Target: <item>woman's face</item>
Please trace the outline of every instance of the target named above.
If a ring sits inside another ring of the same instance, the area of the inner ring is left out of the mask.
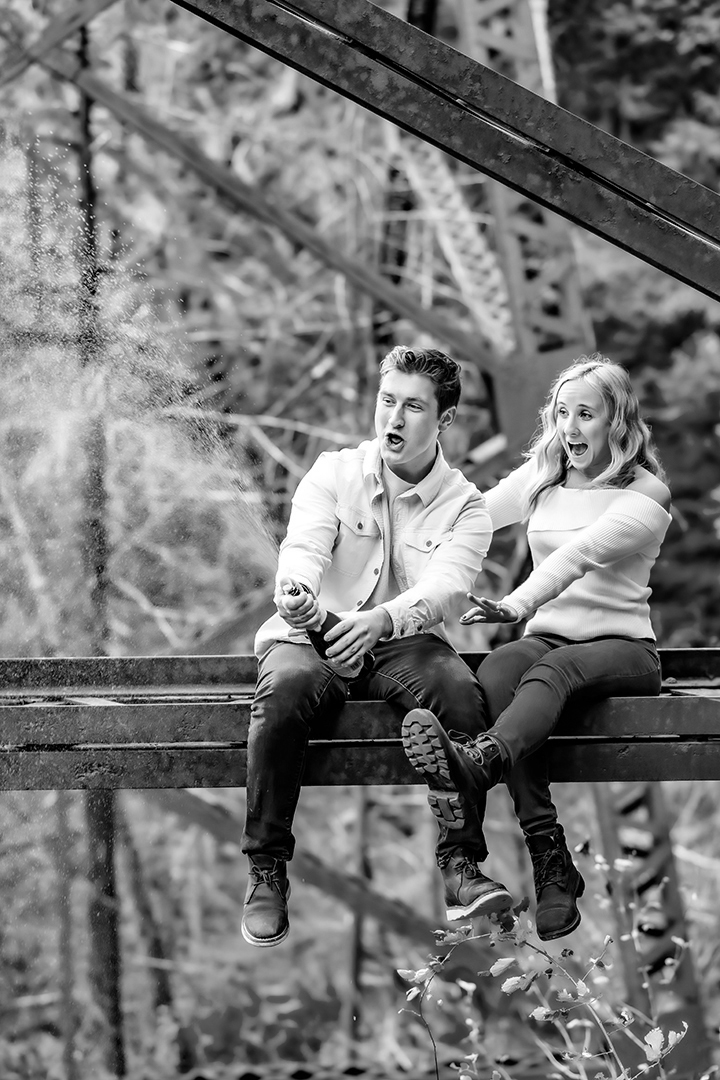
[[[558,433],[570,464],[589,479],[593,479],[605,470],[612,460],[608,440],[610,424],[601,395],[588,384],[584,378],[563,383],[556,399],[556,421]]]

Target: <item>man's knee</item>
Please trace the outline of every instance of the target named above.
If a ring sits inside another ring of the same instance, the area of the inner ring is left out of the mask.
[[[282,643],[275,645],[260,661],[255,692],[256,696],[263,696],[270,693],[291,693],[304,694],[328,677],[323,668],[319,657],[310,646]]]
[[[432,710],[447,730],[455,729],[470,734],[476,734],[485,729],[484,708],[483,696],[475,675],[462,659],[453,657],[451,662],[445,657],[428,669],[426,681],[426,695]]]
[[[301,699],[312,692],[317,682],[315,674],[309,667],[301,664],[294,664],[290,666],[277,667],[263,677],[258,678],[255,694],[256,698],[264,698],[271,695],[279,695],[291,699],[295,697]]]
[[[324,699],[331,701],[344,699],[340,689],[334,694],[335,684],[339,682],[321,663],[312,649],[299,646],[286,646],[274,654],[269,654],[267,663],[261,663],[252,708],[252,721],[257,724],[261,720],[265,721],[290,722],[299,719],[309,722],[311,716]]]

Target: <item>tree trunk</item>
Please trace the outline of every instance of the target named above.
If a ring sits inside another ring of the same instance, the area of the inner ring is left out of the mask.
[[[72,795],[66,791],[57,791],[56,796],[55,812],[56,820],[56,835],[53,850],[57,884],[57,898],[59,914],[59,938],[58,945],[60,969],[60,1021],[63,1038],[63,1064],[65,1072],[65,1080],[79,1080],[78,1065],[75,1055],[76,1037],[78,1025],[78,1015],[75,998],[75,968],[73,946],[72,903],[72,884],[73,880],[72,839],[68,812]]]
[[[177,1024],[178,1066],[180,1073],[188,1073],[198,1064],[191,1034],[179,1019],[175,1005],[171,976],[167,965],[170,955],[164,943],[160,924],[146,880],[141,857],[136,844],[130,820],[121,803],[116,803],[116,829],[118,846],[124,854],[128,881],[140,925],[141,933],[146,943],[148,956],[159,963],[150,967],[149,974],[152,980],[153,1002],[155,1009],[167,1008]]]
[[[90,936],[90,983],[106,1023],[107,1037],[104,1052],[107,1069],[118,1078],[126,1074],[121,996],[121,961],[115,867],[115,793],[109,789],[86,793],[85,810],[88,838],[88,878],[91,885],[88,916]],[[94,400],[88,402],[90,413],[85,441],[86,468],[85,491],[85,529],[82,538],[84,563],[89,577],[91,600],[90,650],[93,655],[104,655],[109,634],[107,616],[107,539],[106,454],[104,394],[101,380]],[[97,302],[98,254],[96,211],[97,198],[92,169],[91,99],[81,92],[79,108],[80,137],[79,142],[80,185],[84,223],[80,257],[79,330],[79,353],[82,368],[101,363]],[[87,31],[84,26],[81,30],[80,53],[81,66],[87,66]]]
[[[91,946],[90,953],[90,978],[96,1001],[105,1020],[107,1035],[104,1050],[105,1064],[112,1076],[122,1077],[127,1074],[123,1038],[123,1023],[120,992],[121,968],[118,928],[118,907],[115,872],[115,792],[108,790],[86,792],[85,805],[88,839],[88,878],[91,886],[88,913]]]

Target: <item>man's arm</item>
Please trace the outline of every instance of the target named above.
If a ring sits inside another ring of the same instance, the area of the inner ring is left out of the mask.
[[[369,611],[343,613],[343,621],[327,636],[337,644],[337,651],[333,656],[349,663],[353,647],[357,656],[371,647],[382,637],[408,636],[425,631],[445,620],[449,615],[458,613],[465,601],[467,593],[475,585],[492,537],[491,521],[479,490],[470,495],[448,531],[447,538],[441,541],[427,560],[426,566],[411,587],[393,599]]]
[[[332,559],[332,550],[338,531],[337,500],[334,484],[335,473],[329,455],[322,454],[297,486],[293,499],[286,535],[280,547],[274,594],[274,601],[281,617],[295,628],[306,628],[316,622],[319,606],[316,598],[324,575]],[[298,596],[289,591],[294,582],[307,586],[311,593],[302,590]]]
[[[323,577],[332,560],[332,549],[338,532],[337,503],[337,493],[334,488],[335,474],[328,454],[322,454],[299,483],[294,494],[286,535],[280,547],[276,580],[286,577],[295,578],[306,584],[315,595],[319,590]]]
[[[475,586],[492,538],[492,523],[482,495],[477,491],[469,497],[450,529],[448,537],[438,544],[417,581],[407,590],[383,605],[392,619],[394,636],[405,636],[427,630],[459,612],[459,608],[465,601],[467,592]]]

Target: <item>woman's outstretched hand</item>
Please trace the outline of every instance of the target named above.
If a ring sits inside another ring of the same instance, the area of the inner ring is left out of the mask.
[[[488,623],[512,623],[518,620],[517,612],[509,605],[501,601],[497,601],[484,597],[478,597],[471,593],[467,593],[468,598],[475,606],[461,616],[459,620],[461,624]]]

